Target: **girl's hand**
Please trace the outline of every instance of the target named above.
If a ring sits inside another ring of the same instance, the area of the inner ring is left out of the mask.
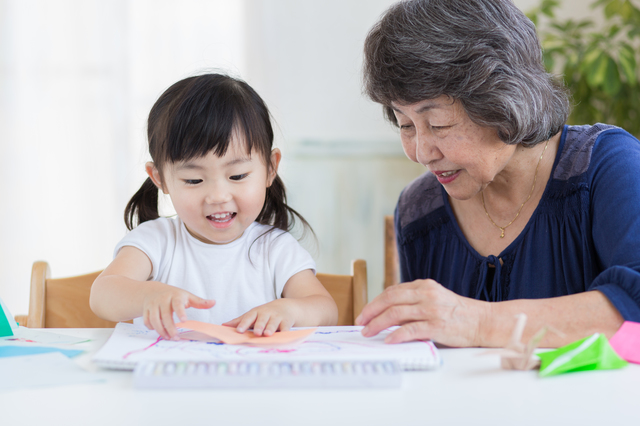
[[[203,299],[177,287],[166,286],[166,288],[150,293],[144,298],[143,305],[143,317],[145,326],[149,329],[153,329],[160,334],[163,338],[168,340],[174,338],[179,334],[173,319],[174,312],[181,321],[186,321],[187,318],[185,309],[192,307],[200,309],[208,309],[214,306],[216,300],[208,299]]]
[[[294,325],[295,319],[295,305],[291,300],[283,299],[278,299],[252,309],[243,315],[225,323],[222,325],[236,327],[238,332],[243,333],[253,326],[253,333],[257,336],[271,336],[277,331],[287,331]]]
[[[366,306],[356,320],[356,324],[365,326],[361,333],[366,337],[374,336],[388,327],[398,325],[402,326],[385,338],[385,343],[399,343],[408,341],[430,339],[449,346],[480,346],[480,331],[485,312],[490,307],[488,303],[460,296],[445,288],[434,280],[426,279],[389,287]]]

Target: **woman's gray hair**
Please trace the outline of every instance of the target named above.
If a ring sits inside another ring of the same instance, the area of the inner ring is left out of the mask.
[[[567,119],[570,109],[567,91],[553,76],[546,72],[542,62],[542,52],[533,23],[509,0],[410,0],[392,5],[366,37],[364,52],[364,90],[371,99],[383,105],[388,119],[397,126],[391,103],[409,104],[445,95],[459,101],[471,119],[478,125],[494,128],[502,141],[510,144],[519,143],[530,146],[546,140],[561,130]]]

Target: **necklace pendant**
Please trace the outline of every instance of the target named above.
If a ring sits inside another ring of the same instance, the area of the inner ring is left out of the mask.
[[[505,234],[504,232],[506,231],[502,228],[500,228],[501,230],[501,234],[500,238],[504,238]]]

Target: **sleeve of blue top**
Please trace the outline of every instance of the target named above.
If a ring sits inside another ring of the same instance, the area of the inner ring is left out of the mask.
[[[625,320],[640,322],[640,142],[625,131],[618,129],[604,132],[594,146],[591,162],[591,208],[593,242],[604,270],[595,278],[588,289],[601,291],[617,309]]]

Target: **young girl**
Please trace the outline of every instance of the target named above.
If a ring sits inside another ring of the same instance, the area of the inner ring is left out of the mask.
[[[277,173],[281,152],[272,148],[273,134],[268,109],[257,93],[244,82],[224,75],[208,74],[185,79],[173,85],[162,94],[151,110],[148,121],[149,150],[153,161],[145,164],[149,177],[130,201],[125,211],[125,223],[130,231],[116,247],[114,259],[93,284],[90,301],[92,310],[100,317],[114,322],[135,318],[134,323],[143,323],[167,339],[177,336],[174,314],[181,320],[191,319],[232,326],[242,333],[251,327],[256,335],[270,335],[293,326],[335,325],[337,321],[337,305],[314,275],[315,265],[311,257],[288,232],[296,215],[307,226],[306,221],[287,205],[284,186]],[[178,217],[160,218],[158,212],[158,189],[170,196]]]

